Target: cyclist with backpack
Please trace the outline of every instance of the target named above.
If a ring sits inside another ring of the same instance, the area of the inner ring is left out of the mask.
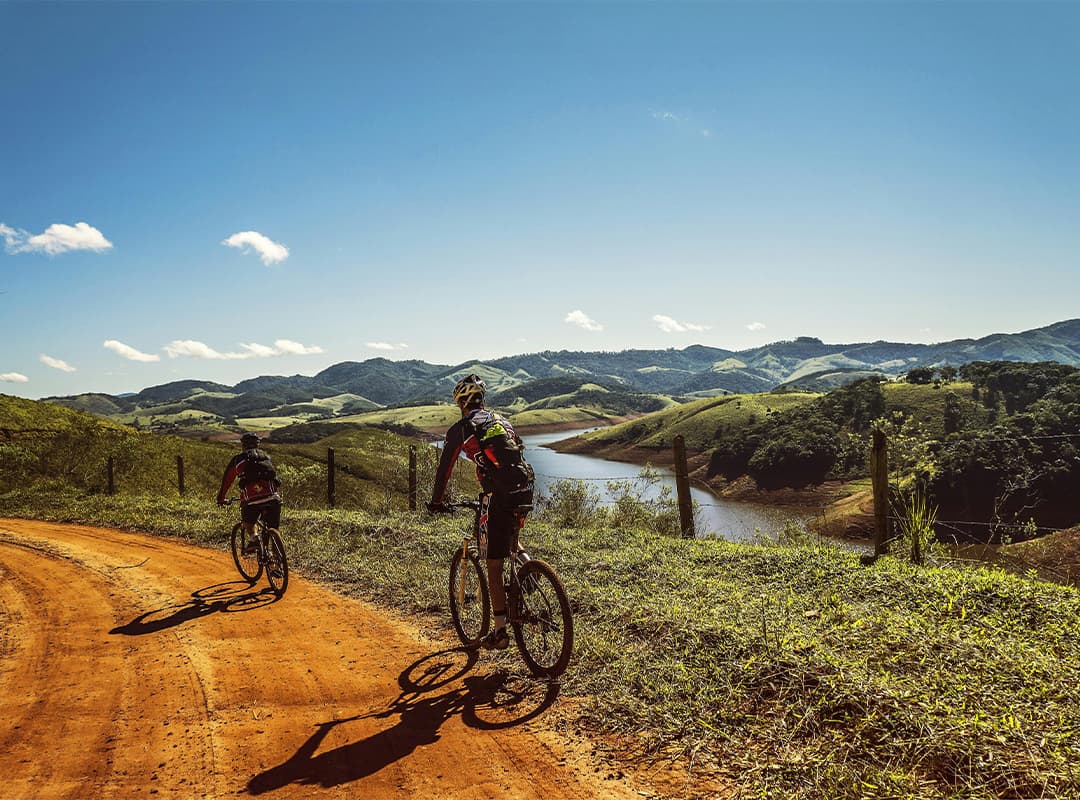
[[[530,506],[533,500],[534,472],[523,456],[524,444],[504,417],[484,407],[486,384],[474,373],[456,383],[452,395],[463,416],[448,429],[430,500],[427,504],[429,512],[446,512],[445,495],[454,464],[462,453],[476,463],[477,475],[487,501],[487,573],[494,624],[492,630],[481,644],[486,649],[507,649],[509,642],[506,626],[506,599],[503,581],[503,562],[510,555],[528,511],[520,506]]]
[[[279,529],[281,508],[280,484],[274,467],[267,453],[258,447],[262,439],[254,433],[245,433],[241,438],[242,452],[233,457],[226,467],[217,496],[217,505],[226,506],[225,498],[234,481],[240,482],[241,521],[246,530],[244,553],[249,554],[257,550],[257,540],[255,536],[255,523],[261,518],[267,528]]]

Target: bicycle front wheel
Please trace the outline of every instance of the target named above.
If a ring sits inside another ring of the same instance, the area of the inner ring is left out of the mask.
[[[289,571],[284,546],[278,531],[272,528],[266,530],[266,573],[270,586],[278,596],[283,595],[288,585]]]
[[[573,643],[573,620],[567,594],[559,577],[552,567],[543,561],[531,559],[518,570],[518,599],[510,621],[518,647],[527,666],[537,676],[554,677],[563,673],[569,664]]]
[[[231,549],[234,562],[241,577],[250,584],[254,584],[261,577],[263,566],[255,549],[245,555],[244,549],[252,539],[246,535],[244,526],[238,522],[231,532]]]
[[[460,640],[465,646],[472,647],[478,646],[483,637],[487,634],[490,622],[490,600],[485,571],[478,557],[472,552],[459,547],[456,551],[452,560],[449,578],[449,604],[452,622]]]

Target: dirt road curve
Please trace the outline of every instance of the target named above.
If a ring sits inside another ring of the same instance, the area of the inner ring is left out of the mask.
[[[451,641],[429,641],[404,624],[295,576],[282,600],[238,581],[229,554],[115,530],[0,519],[0,797],[21,800],[35,798],[216,798],[263,795],[275,798],[468,798],[642,798],[623,781],[609,780],[546,726],[555,691],[540,683],[508,680],[480,658],[451,649]]]

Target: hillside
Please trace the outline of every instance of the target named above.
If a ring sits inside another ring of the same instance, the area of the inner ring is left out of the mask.
[[[149,388],[127,397],[93,394],[47,398],[51,402],[145,427],[197,430],[208,425],[244,425],[244,420],[275,418],[274,426],[315,419],[348,416],[377,407],[445,403],[456,380],[472,371],[486,380],[496,404],[519,411],[543,409],[537,403],[547,399],[549,408],[579,408],[577,415],[641,413],[670,397],[687,399],[766,392],[781,386],[806,391],[827,391],[867,376],[897,377],[916,367],[957,366],[975,361],[1055,362],[1080,367],[1080,318],[1017,334],[1000,334],[928,345],[885,342],[827,344],[814,337],[803,337],[736,352],[697,344],[683,349],[606,352],[546,351],[449,366],[415,360],[391,361],[384,358],[340,362],[312,376],[259,376],[230,387],[203,381],[181,381]],[[570,401],[564,396],[590,383],[621,398],[590,396]],[[568,390],[566,379],[579,382]]]
[[[183,457],[186,494],[209,499],[216,494],[225,465],[238,450],[236,441],[212,442],[186,437],[142,431],[85,413],[50,404],[0,394],[0,494],[18,489],[31,491],[57,485],[91,495],[108,491],[108,459],[114,462],[114,485],[117,492],[176,497],[178,493],[177,457]],[[336,454],[336,505],[346,508],[373,508],[402,507],[407,503],[409,449],[417,445],[420,486],[430,486],[437,453],[417,439],[373,427],[339,424],[314,436],[288,436],[290,443],[271,444],[270,452],[286,489],[287,506],[324,508],[327,503],[327,452],[332,446]],[[467,470],[455,476],[470,493],[474,487]]]
[[[1074,492],[1080,476],[1080,369],[1054,362],[972,362],[962,367],[908,372],[908,380],[890,382],[871,377],[821,394],[778,392],[698,400],[551,445],[555,449],[639,462],[670,463],[673,438],[684,437],[693,476],[732,498],[821,506],[852,482],[868,480],[871,431],[880,430],[886,438],[894,507],[919,494],[937,508],[939,536],[960,541],[1019,541],[1075,525],[1080,519]]]

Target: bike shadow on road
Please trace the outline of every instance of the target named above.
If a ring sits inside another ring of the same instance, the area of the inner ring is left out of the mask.
[[[232,581],[204,587],[192,593],[191,599],[183,603],[174,604],[143,613],[129,622],[109,630],[110,634],[134,636],[149,634],[177,626],[216,613],[233,613],[247,611],[269,605],[281,598],[270,589],[254,590],[248,582]]]
[[[248,794],[257,795],[276,790],[290,784],[313,785],[329,788],[368,777],[408,756],[418,748],[438,742],[442,725],[456,715],[469,727],[488,730],[512,727],[534,719],[554,703],[559,691],[558,683],[513,676],[501,671],[482,676],[469,674],[478,661],[476,650],[456,648],[430,654],[411,664],[399,677],[400,695],[384,710],[318,723],[315,731],[288,760],[253,777],[247,784]],[[360,720],[396,718],[396,723],[365,738],[322,752],[317,752],[329,733],[337,726]]]

